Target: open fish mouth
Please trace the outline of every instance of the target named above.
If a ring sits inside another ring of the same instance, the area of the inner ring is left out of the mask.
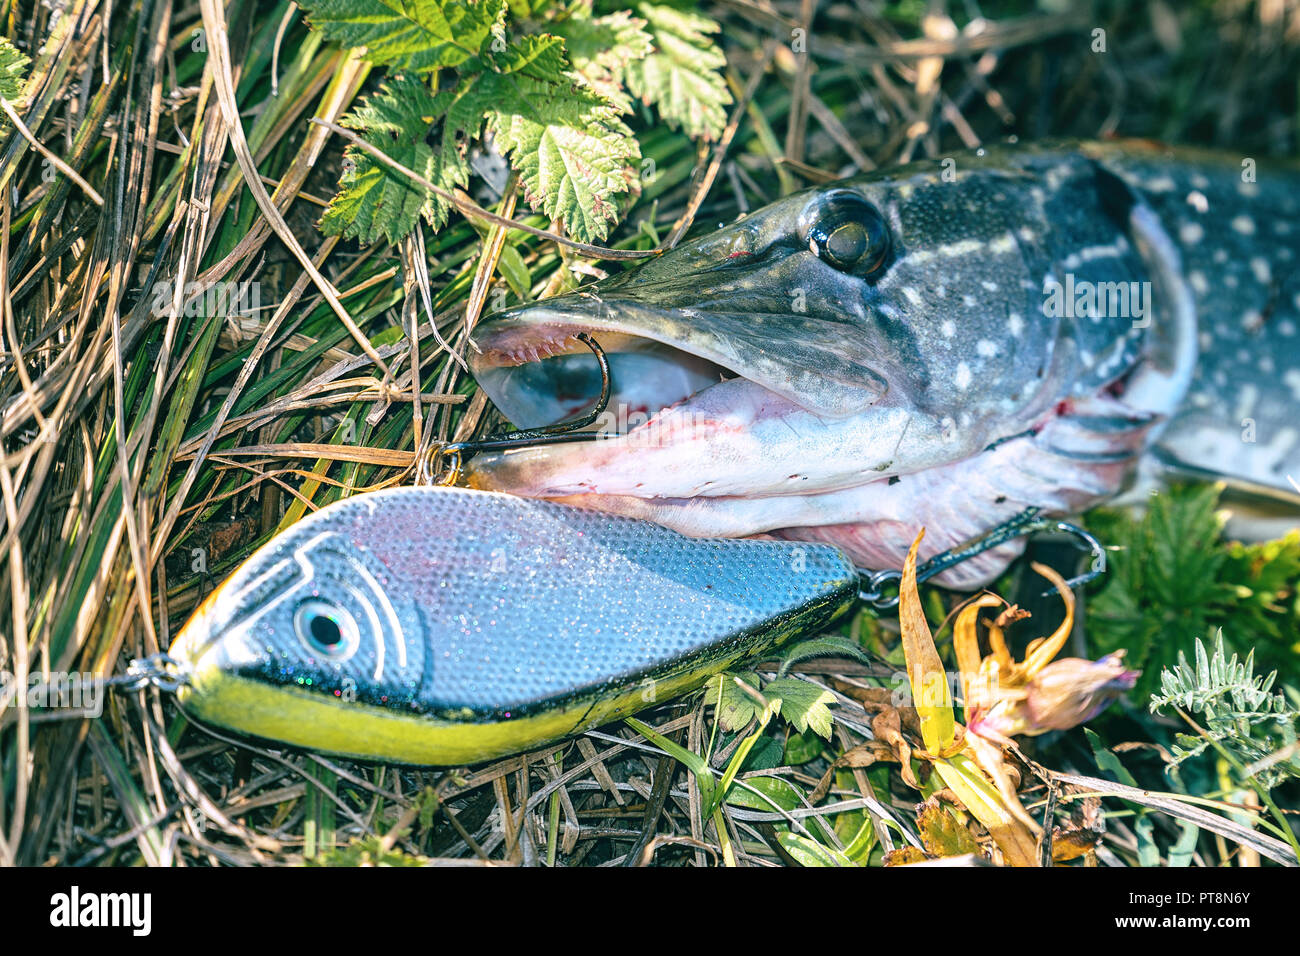
[[[609,400],[606,413],[592,427],[606,431],[621,424],[628,428],[721,382],[745,375],[722,361],[722,355],[693,352],[682,342],[652,338],[619,329],[617,321],[591,322],[584,316],[555,308],[532,309],[532,320],[526,323],[500,322],[478,342],[482,351],[471,358],[471,365],[478,382],[504,416],[521,428],[537,428],[575,419],[594,411],[605,387],[597,355],[579,337],[583,332],[591,336],[605,354],[609,370]]]

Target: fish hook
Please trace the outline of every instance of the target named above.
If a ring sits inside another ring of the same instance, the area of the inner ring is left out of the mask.
[[[460,478],[466,460],[482,451],[532,447],[572,441],[594,440],[601,437],[599,432],[587,432],[581,431],[596,421],[607,409],[612,393],[612,386],[608,357],[600,344],[585,331],[574,336],[594,353],[599,366],[601,377],[601,394],[592,410],[578,419],[533,429],[519,430],[492,435],[475,441],[452,442],[435,442],[420,456],[418,470],[418,483],[449,485],[455,484]]]
[[[1065,582],[1071,588],[1085,584],[1102,575],[1106,569],[1105,547],[1086,529],[1066,521],[1040,517],[1040,509],[1030,507],[995,527],[982,536],[964,545],[936,554],[918,567],[917,582],[921,583],[967,560],[1020,536],[1045,531],[1052,531],[1072,534],[1094,557],[1089,571]],[[890,610],[899,604],[899,594],[885,595],[885,586],[901,581],[902,572],[894,569],[874,571],[859,568],[860,580],[859,598],[879,610]],[[1043,596],[1051,595],[1054,591],[1046,591]]]

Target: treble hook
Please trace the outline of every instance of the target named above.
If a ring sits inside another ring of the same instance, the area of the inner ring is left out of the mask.
[[[594,353],[601,373],[601,393],[594,407],[580,418],[534,429],[520,430],[493,435],[474,441],[433,444],[422,456],[421,473],[429,482],[446,485],[455,484],[459,478],[466,460],[481,451],[533,447],[564,442],[594,440],[601,437],[600,433],[581,431],[594,423],[605,411],[611,398],[612,388],[608,358],[601,346],[585,331],[574,336]],[[439,471],[445,468],[445,473],[438,479]]]
[[[1020,536],[1045,531],[1056,531],[1070,534],[1083,541],[1094,557],[1089,571],[1065,582],[1071,588],[1088,583],[1106,571],[1105,549],[1094,535],[1085,529],[1066,521],[1040,517],[1040,509],[1031,507],[995,527],[985,534],[962,546],[941,552],[918,566],[916,582],[921,583],[967,560]],[[859,569],[861,584],[858,598],[881,610],[890,610],[899,603],[899,595],[886,596],[882,590],[886,584],[902,580],[902,572],[894,569],[875,571]],[[1056,592],[1048,590],[1043,597]]]

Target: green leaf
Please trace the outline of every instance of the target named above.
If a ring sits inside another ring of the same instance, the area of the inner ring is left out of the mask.
[[[1200,831],[1196,824],[1186,820],[1179,820],[1178,823],[1182,831],[1177,841],[1168,852],[1166,865],[1170,867],[1186,867],[1191,866]]]
[[[822,737],[829,740],[833,724],[833,717],[828,705],[834,702],[834,695],[819,686],[797,678],[782,678],[767,684],[762,693],[772,702],[780,702],[780,714],[801,732],[811,729]]]
[[[726,123],[726,107],[732,100],[721,72],[727,60],[711,37],[721,29],[714,21],[689,11],[660,4],[640,3],[634,9],[647,21],[654,43],[654,53],[628,64],[626,74],[627,87],[647,105],[654,105],[668,125],[684,130],[690,136],[710,140],[719,136]]]
[[[641,735],[655,744],[686,767],[696,779],[702,804],[711,809],[714,805],[715,782],[707,763],[703,757],[670,740],[648,725],[631,717],[625,718],[625,722]],[[702,814],[707,819],[709,813]]]
[[[787,741],[784,752],[784,763],[789,766],[797,766],[812,761],[821,755],[824,751],[823,741],[817,734],[811,731],[791,735]]]
[[[562,219],[570,235],[584,242],[604,240],[621,213],[615,197],[633,192],[636,181],[635,164],[640,160],[640,146],[628,127],[618,119],[617,110],[569,74],[538,72],[538,66],[551,63],[562,42],[554,37],[532,37],[525,52],[503,60],[509,71],[484,73],[477,85],[488,110],[487,119],[497,145],[520,175],[529,203],[551,219]]]
[[[719,701],[716,718],[723,729],[729,731],[738,731],[746,727],[755,716],[759,702],[756,697],[744,691],[736,682],[741,681],[756,692],[760,682],[757,674],[750,672],[744,672],[737,674],[724,673],[711,678],[707,686],[706,701]],[[719,698],[719,681],[721,685],[721,697]]]
[[[425,72],[459,65],[480,54],[506,10],[503,0],[303,0],[311,23],[329,39],[347,47],[364,47],[366,60],[396,68]]]
[[[342,124],[358,130],[365,140],[398,162],[444,189],[468,185],[468,167],[453,141],[445,137],[438,152],[425,142],[430,128],[450,103],[450,97],[432,94],[420,80],[402,73],[384,83],[379,93],[368,97],[364,104],[343,119]],[[411,232],[421,215],[436,229],[446,222],[449,207],[445,201],[353,145],[345,151],[346,168],[340,179],[340,190],[325,211],[320,226],[323,232],[371,243],[383,238],[395,243]]]
[[[803,792],[795,785],[783,777],[755,775],[743,779],[730,789],[725,801],[730,805],[768,813],[774,812],[778,808],[790,812],[803,804]]]
[[[6,38],[0,36],[0,97],[12,103],[22,99],[25,87],[24,72],[31,60],[20,51]]]
[[[624,89],[628,67],[649,55],[653,49],[653,38],[645,30],[646,22],[634,16],[628,11],[617,11],[608,15],[594,18],[577,16],[551,24],[547,27],[563,38],[573,69],[622,113],[631,111],[631,101]]]
[[[532,280],[531,273],[523,258],[517,248],[511,245],[503,245],[499,259],[498,268],[513,292],[522,300],[527,300],[531,292]]]
[[[1175,666],[1180,653],[1191,655],[1194,641],[1222,627],[1231,649],[1244,653],[1254,648],[1261,664],[1300,676],[1294,648],[1300,640],[1300,608],[1295,604],[1296,582],[1300,577],[1300,532],[1260,545],[1229,544],[1222,541],[1222,517],[1216,512],[1220,487],[1213,485],[1174,485],[1151,497],[1146,515],[1137,521],[1121,512],[1098,510],[1088,515],[1088,526],[1112,547],[1104,587],[1087,605],[1087,635],[1093,650],[1103,653],[1127,649],[1126,664],[1144,671],[1135,693],[1144,697],[1156,692],[1161,669]]]
[[[796,862],[805,867],[853,867],[855,863],[838,850],[825,846],[799,834],[784,831],[777,833],[777,841]]]
[[[869,657],[853,639],[842,635],[828,635],[792,645],[783,655],[779,673],[782,677],[799,661],[817,657],[832,656],[848,657],[866,663],[870,661]]]
[[[1084,731],[1093,753],[1094,758],[1100,770],[1113,773],[1118,781],[1129,786],[1137,787],[1138,783],[1124,766],[1117,756],[1105,746],[1098,735],[1090,729],[1085,727]]]

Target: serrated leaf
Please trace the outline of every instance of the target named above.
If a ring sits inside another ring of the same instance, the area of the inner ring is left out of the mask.
[[[437,151],[426,142],[430,128],[451,102],[446,94],[435,95],[416,77],[400,74],[389,80],[341,123],[359,131],[363,138],[388,156],[446,190],[468,184],[468,166],[448,137]],[[344,152],[348,166],[340,179],[340,189],[323,214],[320,225],[321,231],[369,243],[384,239],[394,243],[409,234],[422,214],[435,229],[446,221],[448,210],[446,202],[357,147],[351,146]]]
[[[0,36],[0,97],[12,103],[20,100],[24,92],[25,86],[24,72],[31,60],[20,51],[6,38]]]
[[[576,16],[548,25],[549,29],[562,36],[574,71],[584,77],[590,85],[623,112],[631,111],[631,101],[624,90],[628,65],[647,56],[653,51],[653,38],[645,31],[646,22],[634,16],[628,11],[618,11],[607,15],[593,18]]]
[[[667,123],[693,137],[715,139],[727,124],[725,107],[733,101],[721,72],[727,60],[712,38],[721,28],[714,21],[694,13],[659,4],[640,3],[635,11],[645,19],[654,43],[654,50],[649,56],[630,62],[625,73],[628,89],[648,105],[654,105]]]
[[[396,68],[425,72],[459,65],[479,55],[505,11],[504,0],[303,0],[311,24],[322,32],[326,38],[347,47],[365,47],[364,59]]]
[[[483,74],[479,82],[484,97],[491,105],[487,119],[497,145],[519,173],[530,205],[552,219],[562,219],[570,235],[584,242],[603,240],[619,216],[618,195],[631,193],[635,182],[635,164],[640,158],[639,144],[626,125],[617,118],[617,111],[591,90],[581,87],[571,76],[547,77],[534,74],[528,66],[510,72]]]
[[[828,705],[834,702],[834,694],[810,682],[795,678],[781,678],[766,685],[763,690],[764,696],[771,702],[780,701],[780,714],[801,732],[811,729],[825,739],[829,739],[833,724],[833,718]]]

